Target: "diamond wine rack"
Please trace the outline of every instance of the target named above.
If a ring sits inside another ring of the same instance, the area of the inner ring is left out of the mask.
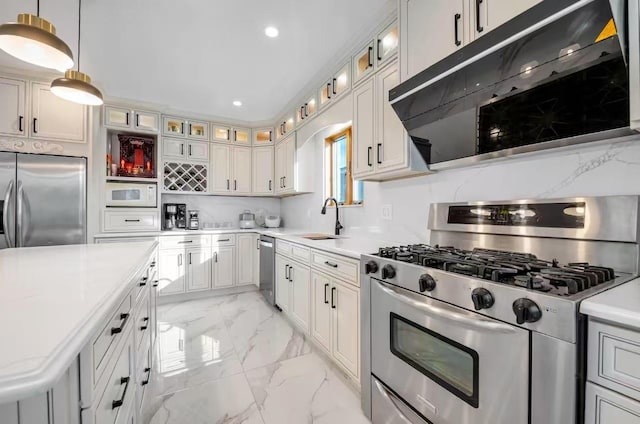
[[[207,193],[207,183],[208,169],[207,165],[199,164],[182,163],[174,162],[164,162],[164,173],[163,178],[165,191],[186,192],[198,192]]]

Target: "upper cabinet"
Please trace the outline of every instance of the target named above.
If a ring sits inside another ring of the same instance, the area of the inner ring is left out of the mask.
[[[252,153],[251,148],[247,147],[234,146],[219,144],[212,144],[210,159],[211,179],[209,192],[215,194],[244,195],[250,195],[252,184]]]
[[[315,115],[318,109],[317,104],[316,97],[314,93],[311,97],[307,98],[303,104],[301,104],[296,113],[296,120],[297,126],[303,125],[303,124]]]
[[[255,146],[268,145],[273,144],[274,140],[274,128],[260,128],[252,130],[253,136],[253,145]]]
[[[26,82],[22,80],[0,78],[0,134],[14,136],[24,136],[26,133]]]
[[[231,127],[220,124],[215,124],[211,124],[211,141],[222,142],[231,142],[232,138]]]
[[[469,43],[541,2],[543,0],[521,0],[517,1],[501,0],[434,0],[430,1],[410,0],[400,0],[400,36],[401,78],[403,82],[448,56]]]
[[[356,84],[374,72],[374,68],[376,61],[374,60],[375,52],[374,54],[375,43],[372,41],[367,45],[353,57],[353,82]]]
[[[291,114],[286,116],[278,122],[278,126],[276,130],[276,140],[280,140],[286,136],[295,129],[295,114]]]
[[[345,64],[324,84],[319,88],[319,108],[324,108],[351,88],[351,68],[350,61]]]
[[[251,145],[251,130],[244,128],[233,128],[233,141],[235,144],[246,145]]]
[[[274,192],[273,177],[274,179],[274,150],[273,146],[266,146],[262,147],[254,147],[252,151],[253,159],[252,193],[256,195],[272,195]]]
[[[391,59],[396,54],[399,42],[399,34],[397,21],[395,21],[387,27],[377,36],[376,43],[376,61],[379,66]]]
[[[542,0],[521,0],[517,1],[503,0],[470,0],[470,9],[473,14],[471,20],[473,24],[471,31],[475,40],[532,7],[542,2]]]
[[[158,113],[135,110],[127,108],[110,105],[103,106],[103,122],[105,127],[112,128],[137,130],[139,131],[158,132],[159,128],[160,115]]]
[[[62,99],[53,94],[50,89],[50,84],[46,84],[35,82],[31,82],[31,118],[29,134],[31,138],[38,139],[56,140],[65,142],[85,143],[87,138],[87,110],[85,106]]]
[[[353,76],[353,84],[356,85],[385,64],[391,59],[395,57],[398,49],[399,41],[399,35],[398,22],[394,21],[378,34],[375,40],[371,41],[355,54],[352,59],[353,68],[352,72]]]
[[[191,120],[169,116],[163,116],[163,127],[162,132],[164,136],[179,137],[186,137],[193,139],[207,141],[209,140],[209,124],[206,122]]]

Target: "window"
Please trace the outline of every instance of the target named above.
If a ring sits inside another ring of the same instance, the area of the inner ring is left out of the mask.
[[[351,127],[346,130],[331,136],[325,140],[325,184],[327,197],[334,197],[340,205],[357,205],[363,203],[363,183],[360,181],[354,181],[352,174],[352,146]]]

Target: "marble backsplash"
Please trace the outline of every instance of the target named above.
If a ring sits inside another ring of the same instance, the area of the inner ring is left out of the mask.
[[[442,171],[436,174],[382,183],[365,183],[364,194],[364,206],[340,209],[340,219],[345,228],[345,235],[374,237],[402,242],[429,242],[427,223],[430,203],[442,202],[488,200],[507,200],[533,198],[552,198],[576,196],[640,195],[640,137],[634,140],[610,144],[584,145],[567,150],[545,151],[509,159],[479,164],[472,167]],[[281,204],[283,218],[288,226],[316,232],[332,232],[335,218],[335,210],[329,210],[326,216],[319,215],[323,200],[322,182],[319,177],[315,193],[284,199]],[[390,205],[392,209],[392,220],[382,219],[382,205]],[[322,163],[318,163],[317,172],[322,173]]]
[[[202,228],[207,224],[223,223],[229,222],[233,228],[237,228],[239,224],[239,214],[247,209],[254,213],[259,209],[263,209],[269,214],[280,215],[280,200],[271,198],[257,198],[222,196],[172,195],[164,194],[162,197],[162,203],[185,203],[188,210],[199,210],[200,224]]]

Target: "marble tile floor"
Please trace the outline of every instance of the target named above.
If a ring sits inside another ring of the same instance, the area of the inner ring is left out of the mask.
[[[218,297],[158,306],[158,336],[155,353],[154,370],[143,424],[306,424],[365,424],[369,422],[361,412],[359,396],[345,381],[336,368],[315,351],[303,335],[296,331],[281,314],[266,303],[256,291],[237,295]]]

